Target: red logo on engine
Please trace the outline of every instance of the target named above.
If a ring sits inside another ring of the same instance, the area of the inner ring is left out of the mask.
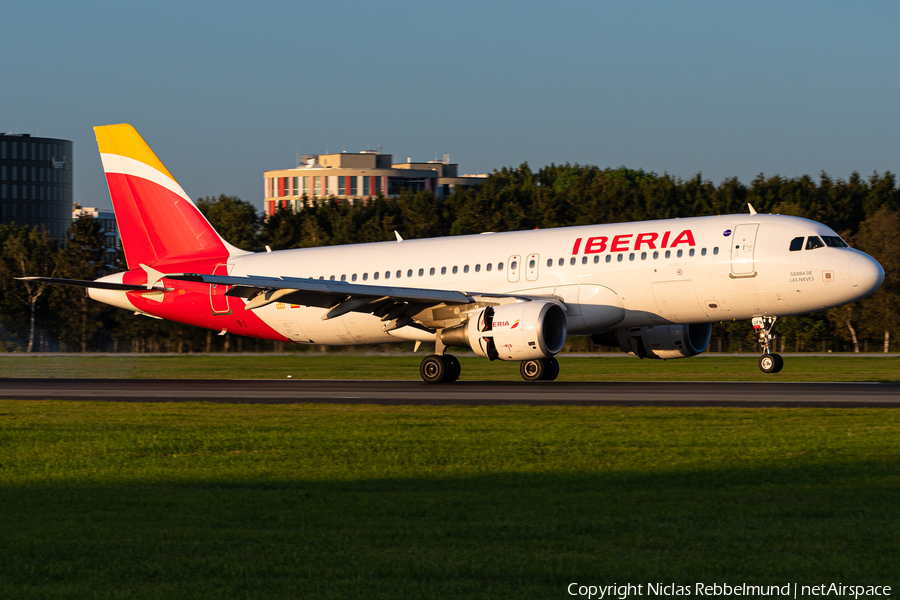
[[[511,327],[511,329],[515,329],[519,324],[520,320],[517,320]]]

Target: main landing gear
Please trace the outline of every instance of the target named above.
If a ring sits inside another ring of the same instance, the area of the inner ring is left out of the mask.
[[[451,383],[456,381],[461,373],[461,366],[457,358],[448,354],[439,355],[434,354],[425,357],[420,365],[420,377],[427,383]]]
[[[771,316],[754,317],[752,323],[755,330],[757,331],[759,342],[763,347],[763,353],[759,360],[759,367],[762,372],[767,373],[777,373],[781,371],[784,365],[783,359],[780,355],[771,352],[771,341],[773,338],[771,332],[777,317]]]
[[[424,358],[420,365],[420,375],[423,381],[434,384],[455,382],[461,374],[461,367],[457,358],[448,354],[432,354]],[[558,376],[561,369],[556,358],[550,357],[543,359],[528,360],[520,362],[520,373],[525,381],[554,381]]]
[[[553,381],[558,377],[560,370],[559,364],[555,356],[543,359],[533,359],[520,362],[520,372],[524,380],[529,381]]]

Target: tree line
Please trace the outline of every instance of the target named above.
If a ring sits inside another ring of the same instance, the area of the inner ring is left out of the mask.
[[[241,249],[259,251],[395,240],[395,230],[407,239],[479,233],[747,212],[748,202],[759,212],[804,217],[830,225],[850,244],[874,256],[885,267],[885,284],[871,297],[850,305],[806,316],[780,319],[776,328],[778,351],[886,351],[900,330],[900,315],[896,308],[900,296],[900,193],[894,173],[853,174],[846,180],[832,178],[823,172],[817,177],[757,177],[748,185],[732,177],[716,185],[699,174],[688,180],[641,170],[575,165],[551,165],[535,171],[526,164],[496,171],[475,189],[458,187],[442,201],[427,191],[405,192],[390,199],[379,196],[351,203],[334,198],[319,199],[299,211],[281,208],[266,220],[251,203],[234,196],[203,197],[196,204],[225,239]],[[42,275],[91,280],[107,272],[125,269],[122,254],[117,265],[102,264],[103,232],[89,216],[73,222],[64,245],[54,241],[41,231],[13,225],[0,226],[0,351],[128,351],[143,352],[264,351],[284,348],[284,344],[225,336],[183,325],[139,316],[88,300],[82,289],[24,283],[13,278],[24,275]],[[711,352],[758,352],[752,328],[745,322],[714,324]],[[586,337],[570,340],[569,349],[597,350]]]

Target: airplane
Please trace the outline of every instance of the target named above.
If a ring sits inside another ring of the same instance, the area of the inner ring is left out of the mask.
[[[253,253],[235,248],[218,234],[136,130],[127,123],[94,128],[129,270],[88,281],[33,277],[28,279],[85,287],[92,299],[141,314],[237,335],[302,344],[355,345],[400,342],[433,343],[436,351],[422,360],[419,374],[426,383],[451,383],[460,377],[460,362],[446,349],[463,347],[488,360],[517,361],[525,381],[552,381],[559,375],[558,355],[568,336],[585,336],[644,359],[677,359],[699,355],[710,343],[712,322],[751,320],[762,349],[758,367],[765,373],[781,372],[784,361],[774,350],[772,329],[778,317],[804,314],[847,304],[873,294],[885,279],[882,266],[869,255],[851,248],[828,226],[803,218],[755,213],[711,216],[422,239],[403,239],[398,232],[395,241]]]

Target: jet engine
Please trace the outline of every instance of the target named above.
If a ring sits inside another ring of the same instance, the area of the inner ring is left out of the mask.
[[[623,351],[641,358],[662,359],[686,358],[697,355],[706,350],[711,338],[712,325],[708,323],[701,324],[667,325],[629,329],[625,328],[592,336],[592,341],[596,344],[621,347]]]
[[[447,346],[469,347],[478,355],[492,360],[521,361],[551,357],[561,350],[566,339],[567,331],[565,312],[560,306],[551,302],[532,301],[487,307],[472,314],[465,323],[441,331],[440,341]]]

